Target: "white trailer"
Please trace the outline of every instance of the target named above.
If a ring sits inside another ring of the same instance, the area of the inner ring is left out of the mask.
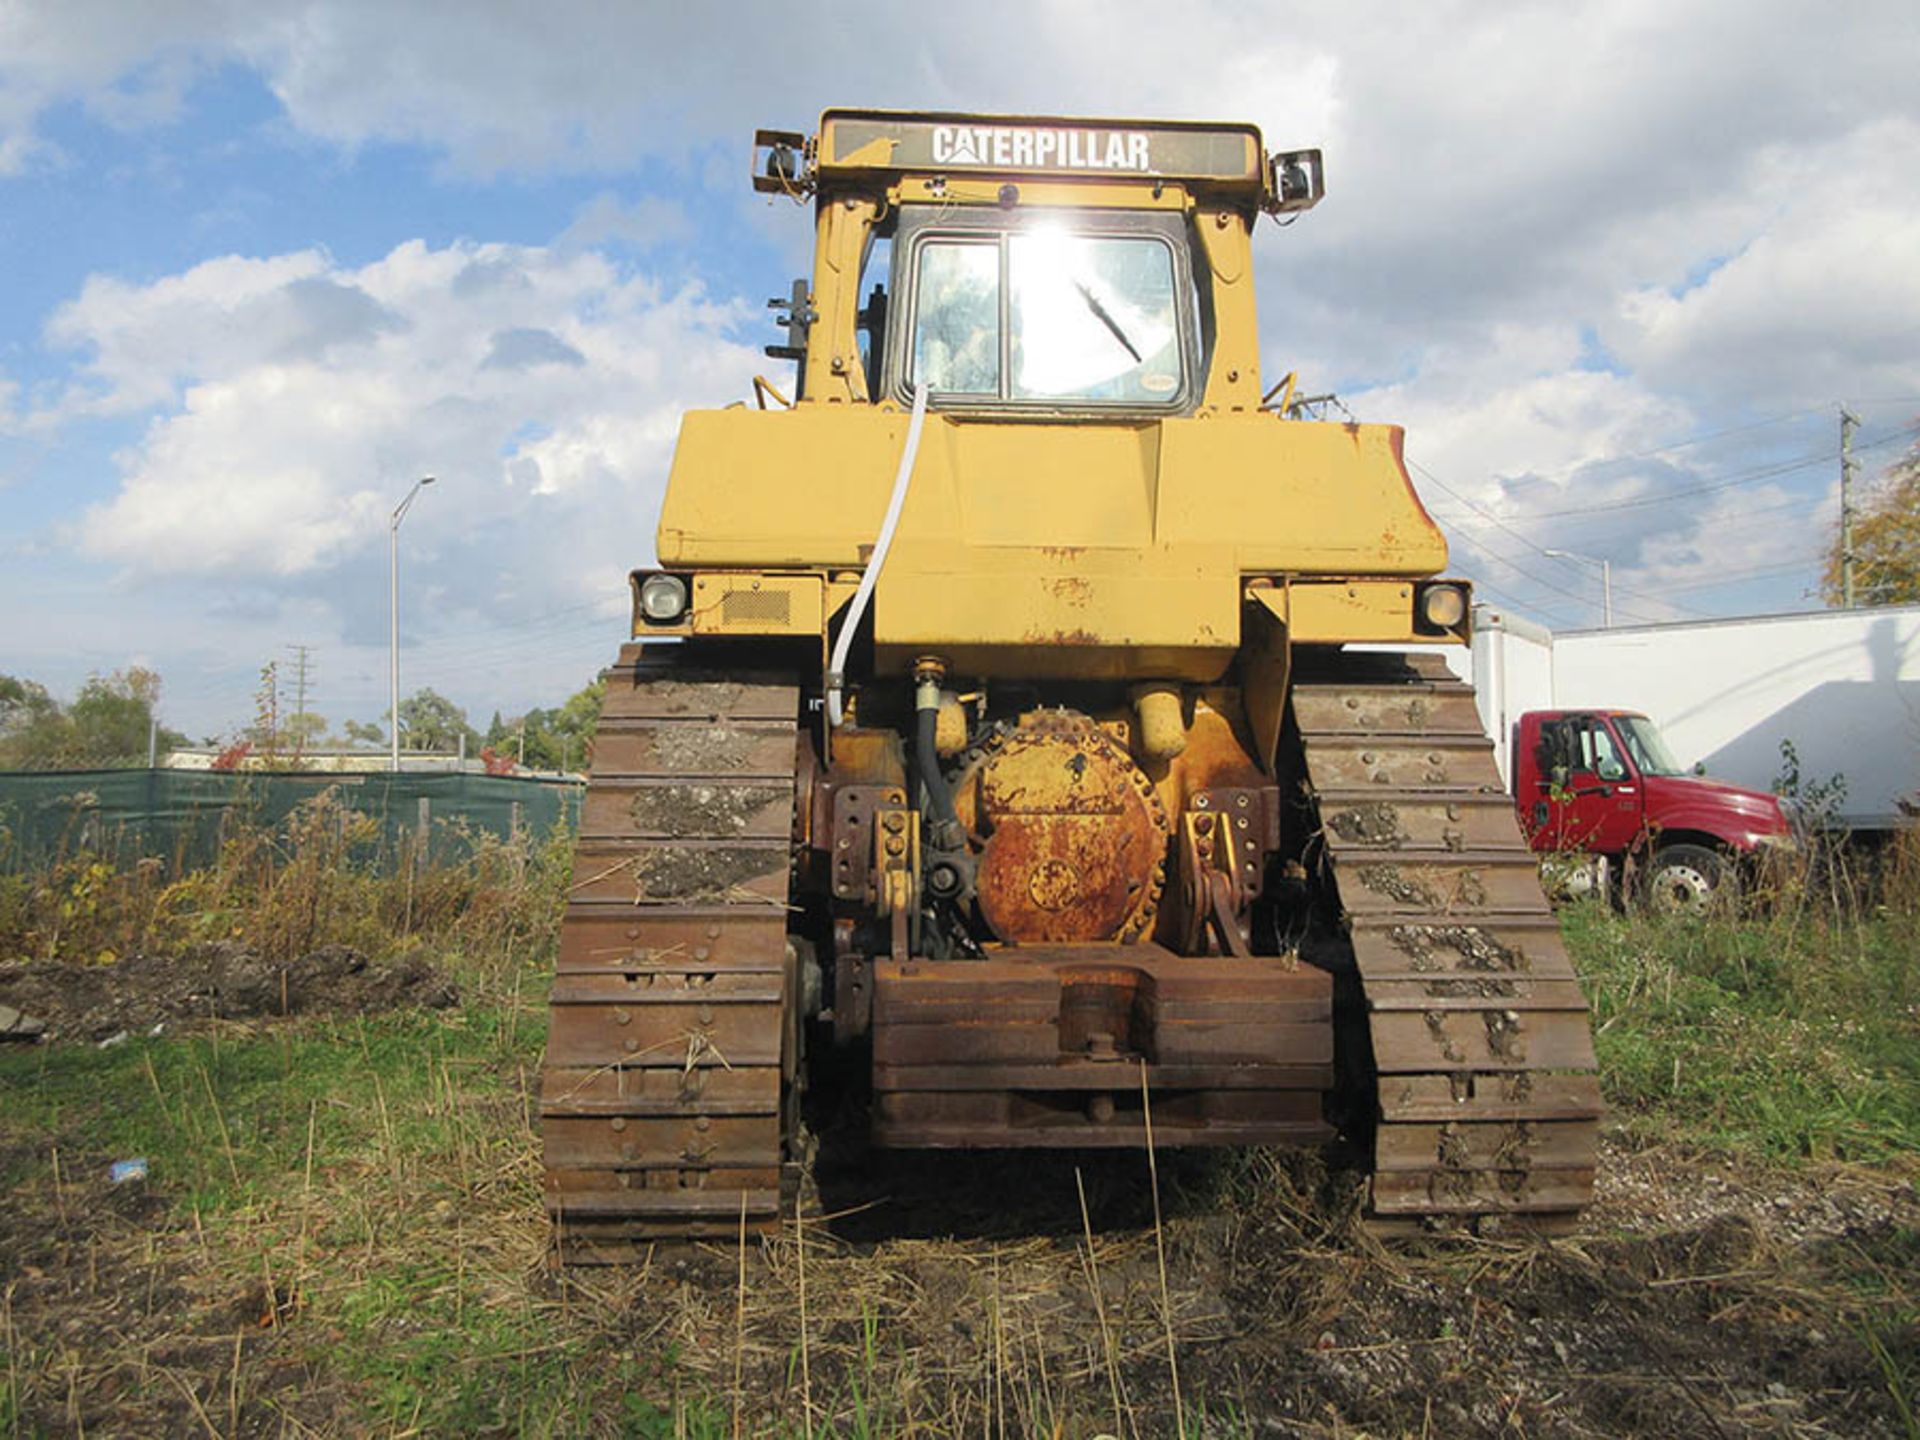
[[[1644,712],[1659,726],[1679,761],[1703,764],[1708,775],[1757,789],[1771,789],[1782,774],[1782,741],[1792,741],[1804,783],[1843,777],[1846,791],[1837,818],[1854,829],[1884,829],[1906,822],[1899,802],[1920,793],[1920,604],[1553,633],[1495,605],[1476,606],[1471,671],[1483,721],[1494,741],[1503,778],[1511,782],[1509,747],[1514,719],[1528,710],[1611,708]]]

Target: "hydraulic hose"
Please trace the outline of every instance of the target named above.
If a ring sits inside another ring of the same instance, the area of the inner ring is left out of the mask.
[[[942,830],[947,824],[958,828],[958,816],[952,794],[940,767],[936,746],[939,698],[938,681],[919,686],[922,692],[931,691],[931,704],[923,699],[917,705],[914,757],[915,765],[927,798],[927,810],[935,826],[934,841],[941,844],[950,842],[951,837]]]
[[[863,617],[893,539],[905,501],[924,424],[928,387],[923,384],[915,386],[909,426],[889,505],[870,556],[831,653],[826,680],[826,700],[830,724],[837,729],[844,721],[843,692],[845,670],[853,639]]]

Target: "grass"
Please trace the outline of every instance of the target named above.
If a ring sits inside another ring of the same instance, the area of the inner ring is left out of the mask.
[[[189,915],[269,944],[345,943],[408,913],[385,947],[430,955],[460,986],[458,1009],[206,1024],[158,1039],[0,1050],[0,1436],[54,1432],[767,1436],[836,1440],[897,1434],[1149,1438],[1174,1432],[1173,1346],[1188,1437],[1242,1437],[1287,1414],[1304,1434],[1474,1432],[1476,1395],[1499,1394],[1493,1428],[1549,1430],[1576,1400],[1591,1433],[1641,1433],[1676,1414],[1700,1433],[1738,1433],[1746,1390],[1661,1396],[1660,1367],[1771,1366],[1817,1326],[1829,1339],[1804,1368],[1832,1433],[1918,1434],[1920,1228],[1906,1215],[1791,1245],[1719,1219],[1677,1235],[1598,1230],[1545,1251],[1521,1243],[1385,1251],[1354,1228],[1354,1182],[1315,1159],[1258,1153],[1161,1171],[1166,1226],[1115,1222],[1094,1186],[1090,1217],[1068,1170],[1058,1233],[1019,1224],[1040,1170],[999,1171],[1006,1233],[853,1245],[809,1220],[803,1257],[790,1228],[739,1253],[727,1243],[630,1271],[548,1272],[531,1097],[561,885],[538,847],[412,878],[322,868],[322,855],[284,837],[270,868],[253,859],[197,881],[193,906],[156,907],[154,882],[83,873],[94,909],[65,914],[55,952],[87,961]],[[1842,1163],[1849,1185],[1889,1195],[1912,1182],[1920,1140],[1915,911],[1891,903],[1866,916],[1801,905],[1745,921],[1654,922],[1584,906],[1564,912],[1564,932],[1591,994],[1614,1134],[1644,1154],[1715,1155],[1731,1170],[1816,1189]],[[1571,1343],[1603,1331],[1606,1344],[1527,1385],[1543,1327]],[[109,1185],[107,1165],[137,1155],[150,1163],[146,1182]],[[1117,1181],[1145,1194],[1145,1159]],[[30,954],[48,933],[19,928]]]
[[[973,1242],[906,1241],[881,1258],[809,1233],[810,1312],[803,1336],[796,1299],[800,1257],[789,1236],[753,1245],[737,1292],[730,1245],[651,1271],[549,1275],[527,1088],[539,1060],[538,989],[529,976],[519,1003],[257,1027],[224,1025],[190,1036],[0,1053],[0,1139],[12,1209],[0,1237],[11,1271],[30,1277],[10,1299],[24,1318],[0,1365],[0,1435],[23,1413],[50,1429],[171,1429],[217,1433],[310,1427],[322,1433],[858,1437],[922,1434],[1094,1435],[1109,1408],[1103,1356],[1083,1350],[1080,1325],[1061,1324],[1060,1293],[1077,1287],[1079,1246],[1038,1238],[997,1245],[989,1257]],[[1155,1435],[1149,1376],[1165,1372],[1168,1335],[1187,1347],[1224,1337],[1191,1288],[1162,1293],[1152,1234],[1089,1236],[1140,1436]],[[1230,1399],[1190,1404],[1187,1435],[1246,1435]],[[144,1184],[109,1186],[106,1166],[137,1154],[150,1164]],[[134,1353],[148,1378],[134,1397],[115,1381]],[[804,1411],[796,1360],[806,1340],[814,1411]],[[63,1333],[77,1324],[111,1343],[74,1345]]]
[[[1621,917],[1592,902],[1563,911],[1563,927],[1593,1007],[1597,1046],[1607,1098],[1631,1133],[1656,1138],[1683,1132],[1693,1144],[1787,1160],[1807,1159],[1883,1163],[1920,1155],[1920,927],[1912,914],[1886,913],[1842,925],[1803,910],[1739,922]]]
[[[546,1240],[527,1100],[543,1037],[535,1016],[485,1008],[299,1024],[270,1034],[234,1032],[132,1042],[110,1049],[48,1048],[0,1058],[9,1193],[51,1212],[53,1235],[8,1242],[35,1270],[73,1264],[77,1248],[124,1293],[92,1293],[97,1312],[130,1336],[165,1346],[182,1316],[137,1303],[140,1285],[173,1286],[166,1259],[190,1259],[199,1320],[231,1327],[241,1348],[273,1351],[272,1366],[327,1373],[341,1394],[331,1423],[343,1431],[369,1425],[430,1433],[581,1434],[593,1416],[620,1413],[642,1434],[675,1434],[701,1402],[672,1403],[659,1354],[597,1355],[593,1329],[555,1322],[564,1305],[541,1274]],[[162,1222],[127,1233],[103,1171],[112,1160],[137,1155],[150,1165],[144,1188],[166,1206]],[[30,1389],[51,1379],[61,1354],[28,1338],[7,1359]],[[212,1414],[222,1386],[190,1370],[181,1380]],[[158,1236],[158,1254],[107,1253]]]

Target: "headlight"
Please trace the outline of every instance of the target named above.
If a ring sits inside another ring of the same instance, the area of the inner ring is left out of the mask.
[[[686,612],[688,603],[686,583],[680,576],[667,574],[655,574],[646,578],[639,588],[639,608],[647,620],[658,623],[669,623],[679,620]]]
[[[1436,584],[1425,587],[1420,594],[1420,617],[1425,624],[1441,630],[1452,630],[1465,619],[1467,604],[1464,591],[1458,586],[1447,584]]]

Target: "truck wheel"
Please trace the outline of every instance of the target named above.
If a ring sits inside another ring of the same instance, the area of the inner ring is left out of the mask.
[[[1660,848],[1647,864],[1641,878],[1640,897],[1645,909],[1656,914],[1700,916],[1725,899],[1733,877],[1724,857],[1708,847],[1677,842]]]

